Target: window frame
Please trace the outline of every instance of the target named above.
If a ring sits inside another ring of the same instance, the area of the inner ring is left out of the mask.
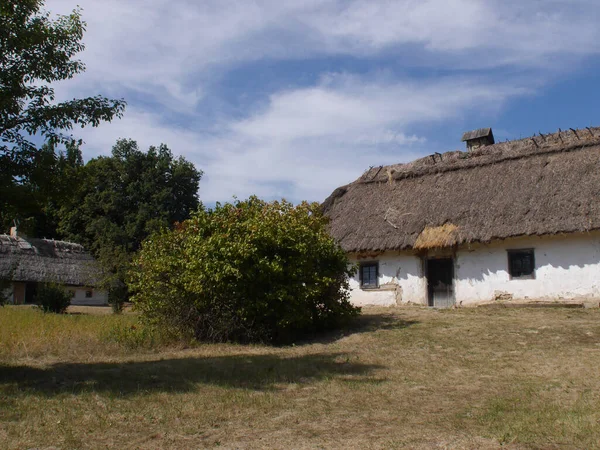
[[[85,293],[85,298],[93,298],[93,290],[86,290]]]
[[[359,280],[360,288],[364,290],[372,290],[380,288],[379,281],[379,261],[370,261],[368,262],[363,262],[359,264]],[[363,269],[366,267],[375,267],[375,285],[365,285],[363,277]]]
[[[522,249],[507,249],[508,270],[509,278],[511,280],[536,280],[535,248],[524,248]],[[522,253],[531,253],[531,260],[532,270],[530,275],[513,276],[513,263],[511,258],[515,255]]]

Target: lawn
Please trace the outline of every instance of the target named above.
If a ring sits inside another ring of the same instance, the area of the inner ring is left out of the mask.
[[[223,345],[173,345],[147,334],[136,322],[135,315],[86,315],[46,316],[30,308],[0,307],[0,448],[106,448],[179,449],[213,447],[232,448],[500,448],[600,448],[600,309],[464,309],[439,311],[420,308],[367,309],[353,329],[286,347]]]

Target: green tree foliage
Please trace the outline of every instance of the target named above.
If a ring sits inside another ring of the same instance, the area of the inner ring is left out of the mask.
[[[76,126],[94,126],[122,115],[126,103],[122,100],[111,100],[100,96],[57,102],[51,83],[72,78],[86,69],[81,61],[72,58],[85,48],[81,42],[85,27],[78,10],[74,10],[70,15],[51,18],[49,13],[42,11],[43,0],[1,0],[0,5],[0,221],[4,226],[7,221],[27,215],[27,208],[22,215],[20,207],[27,198],[27,190],[19,188],[28,182],[40,161],[49,155],[40,152],[31,140],[32,135],[49,143],[52,148],[58,143],[73,143],[73,137],[64,133]]]
[[[192,334],[199,340],[217,342],[227,341],[250,342],[289,342],[308,333],[318,332],[339,326],[360,311],[348,302],[348,277],[353,271],[345,253],[329,235],[326,229],[327,219],[321,215],[318,204],[302,203],[296,207],[286,201],[267,203],[254,197],[247,200],[218,206],[211,210],[202,209],[172,231],[164,230],[153,235],[144,243],[130,274],[130,287],[136,307],[148,322],[179,333]]]
[[[48,283],[39,286],[35,297],[35,301],[40,309],[47,313],[52,313],[61,314],[65,313],[71,302],[71,293],[61,286],[56,284]]]
[[[26,175],[11,185],[10,194],[15,201],[6,205],[3,214],[5,221],[1,223],[2,229],[7,229],[12,223],[12,219],[18,218],[20,231],[32,236],[59,238],[57,230],[59,220],[60,208],[69,201],[73,193],[73,186],[78,186],[80,170],[83,166],[82,154],[79,147],[80,143],[68,143],[64,151],[56,151],[53,145],[46,143],[34,156]]]
[[[166,146],[152,147],[146,152],[140,151],[136,142],[129,140],[119,140],[112,150],[112,156],[93,159],[79,170],[76,183],[71,184],[72,195],[69,202],[60,209],[59,232],[68,239],[82,244],[98,258],[104,267],[107,275],[106,283],[110,291],[111,301],[117,308],[127,297],[127,290],[123,281],[133,253],[139,249],[141,242],[154,232],[165,227],[172,227],[175,222],[180,222],[190,217],[190,213],[199,207],[198,188],[202,173],[182,157],[176,158]]]
[[[0,307],[4,306],[11,301],[11,294],[9,290],[11,288],[11,284],[13,284],[9,281],[4,279],[0,279]]]

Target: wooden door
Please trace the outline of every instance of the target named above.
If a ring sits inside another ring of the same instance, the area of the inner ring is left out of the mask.
[[[453,285],[454,265],[452,258],[445,258],[441,259],[428,259],[427,264],[428,302],[430,306],[440,308],[448,308],[453,306],[455,302]]]

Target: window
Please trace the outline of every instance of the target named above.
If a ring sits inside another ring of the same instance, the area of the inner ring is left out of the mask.
[[[535,279],[535,270],[534,249],[521,249],[519,250],[508,250],[508,260],[509,272],[511,279]]]
[[[371,263],[364,263],[360,265],[360,282],[361,288],[366,289],[371,289],[378,288],[378,262],[373,262]]]
[[[93,291],[91,290],[87,290],[85,293],[85,298],[92,298],[93,296]]]

